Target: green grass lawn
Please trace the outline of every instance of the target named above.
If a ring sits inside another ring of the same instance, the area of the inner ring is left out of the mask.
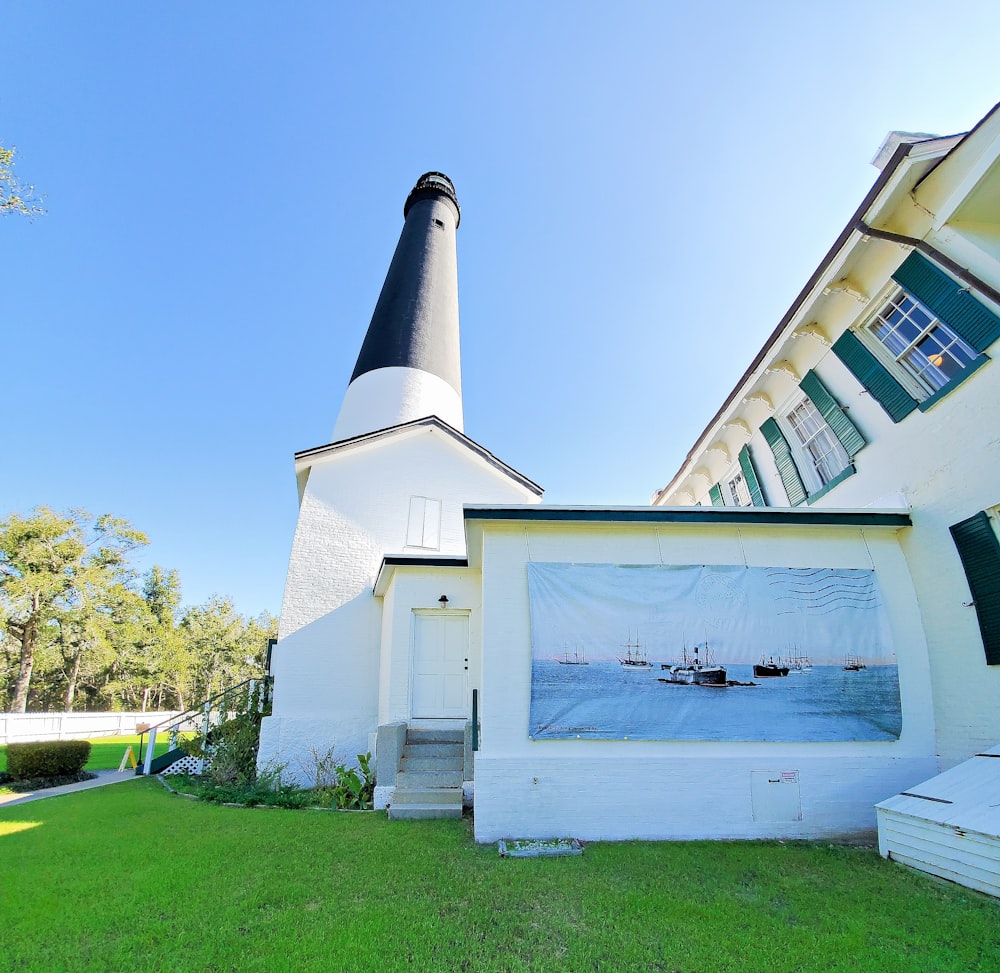
[[[117,770],[128,746],[132,746],[137,762],[139,758],[139,735],[125,736],[103,737],[91,739],[91,754],[85,769],[91,771],[111,769]],[[157,757],[169,749],[169,740],[159,737],[154,748],[154,753]],[[0,771],[6,771],[6,746],[0,746]]]
[[[801,843],[591,843],[580,858],[500,860],[494,846],[476,847],[467,821],[388,822],[384,814],[244,809],[205,804],[170,794],[154,779],[140,779],[0,811],[0,967],[18,971],[378,971],[673,971],[677,973],[855,971],[862,973],[994,972],[1000,968],[1000,902],[885,862],[872,850]]]

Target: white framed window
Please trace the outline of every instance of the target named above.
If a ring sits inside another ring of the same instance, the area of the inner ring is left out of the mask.
[[[405,546],[436,550],[440,548],[440,536],[442,503],[439,499],[411,496],[409,503],[409,513]]]
[[[810,495],[828,484],[850,466],[851,460],[838,437],[811,400],[804,395],[799,398],[784,412],[782,424],[787,430],[786,438],[792,450],[807,490]]]
[[[919,401],[925,400],[962,375],[979,356],[976,351],[928,308],[904,289],[896,286],[880,306],[875,315],[860,329],[860,333],[891,374]]]
[[[722,480],[723,495],[728,506],[748,507],[753,506],[753,502],[748,484],[741,468],[736,464]]]

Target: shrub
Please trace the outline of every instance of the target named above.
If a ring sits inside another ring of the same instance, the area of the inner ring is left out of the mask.
[[[80,773],[89,759],[92,744],[86,740],[64,740],[27,743],[17,743],[7,744],[7,772],[14,781],[50,777],[70,776]]]
[[[354,810],[367,810],[372,808],[375,776],[370,764],[372,757],[371,752],[357,755],[358,769],[349,769],[344,765],[336,766],[337,782],[333,792],[333,799],[339,809]]]
[[[198,737],[179,741],[179,745],[190,755],[210,761],[206,774],[219,784],[253,785],[257,775],[256,761],[259,743],[261,712],[260,700],[261,686],[257,685],[251,690],[245,689],[233,696],[225,696],[218,703],[218,724],[211,728],[205,741]]]

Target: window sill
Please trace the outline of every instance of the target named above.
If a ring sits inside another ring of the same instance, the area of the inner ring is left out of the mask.
[[[922,412],[926,412],[960,385],[985,364],[991,360],[986,354],[980,354],[961,374],[923,401],[918,403],[917,408]]]
[[[810,505],[824,496],[841,483],[856,472],[855,465],[849,465],[835,477],[821,488],[807,497],[806,501],[806,505]]]

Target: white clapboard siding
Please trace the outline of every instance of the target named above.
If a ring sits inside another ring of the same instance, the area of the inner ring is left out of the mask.
[[[960,884],[1000,897],[1000,749],[999,745],[876,806],[880,852],[883,856]]]

